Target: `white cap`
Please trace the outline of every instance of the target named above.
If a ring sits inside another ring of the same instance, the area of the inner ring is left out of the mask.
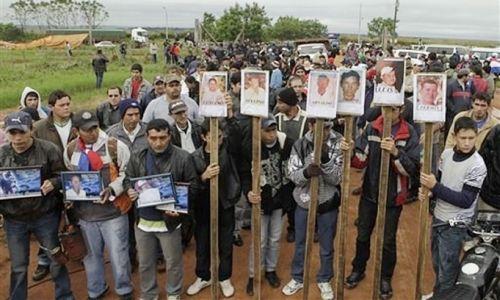
[[[382,76],[391,72],[394,71],[394,68],[389,66],[386,66],[382,68],[381,71],[381,76]]]

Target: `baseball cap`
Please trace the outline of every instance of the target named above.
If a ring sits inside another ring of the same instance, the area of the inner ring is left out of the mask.
[[[176,81],[180,83],[182,81],[181,77],[175,74],[171,74],[167,75],[165,83],[169,84],[170,83]]]
[[[139,108],[137,109],[141,110],[139,103],[139,102],[133,99],[129,98],[125,99],[124,99],[119,102],[119,107],[120,115],[123,119],[123,116],[129,108]]]
[[[393,69],[395,68],[388,66],[386,66],[382,68],[381,71],[381,76],[389,73],[395,70]]]
[[[269,113],[267,117],[261,119],[261,127],[264,129],[269,127],[273,125],[277,125],[277,122],[274,116],[270,113]]]
[[[169,110],[170,114],[176,114],[183,111],[187,111],[188,109],[187,105],[181,100],[179,100],[177,101],[171,102],[169,105]]]
[[[28,113],[21,111],[17,112],[15,112],[10,114],[5,117],[4,121],[5,127],[5,131],[8,132],[12,130],[19,130],[23,132],[25,132],[29,131],[31,126],[32,126],[32,119],[31,117]]]
[[[153,81],[153,84],[158,84],[156,83],[161,82],[165,83],[165,78],[163,76],[159,75],[155,76],[155,77]]]
[[[463,68],[459,70],[457,74],[459,76],[469,75],[470,71],[470,70],[466,68]]]
[[[88,110],[81,110],[77,112],[76,112],[73,117],[73,122],[75,127],[80,129],[87,130],[95,126],[99,126],[98,118],[97,117],[95,113],[95,112]]]

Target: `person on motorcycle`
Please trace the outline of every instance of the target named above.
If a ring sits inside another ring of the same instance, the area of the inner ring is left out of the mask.
[[[432,261],[435,274],[434,297],[454,287],[455,282],[460,270],[460,255],[463,243],[467,235],[467,229],[463,227],[450,225],[450,221],[460,220],[467,223],[471,223],[475,213],[478,196],[487,173],[487,169],[482,157],[476,150],[475,143],[477,136],[477,130],[474,120],[468,117],[462,117],[456,120],[453,133],[457,142],[454,148],[445,149],[441,156],[438,179],[434,174],[421,173],[420,180],[422,186],[430,190],[435,201],[432,223],[431,242]],[[422,202],[424,194],[421,188],[419,196]]]

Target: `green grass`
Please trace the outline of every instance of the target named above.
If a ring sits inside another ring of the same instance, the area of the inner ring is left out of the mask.
[[[72,96],[72,103],[75,108],[92,107],[106,98],[106,88],[115,85],[122,86],[124,80],[130,76],[129,68],[132,64],[137,62],[142,64],[144,69],[143,76],[150,82],[155,75],[165,73],[161,53],[158,64],[153,64],[148,61],[148,52],[147,48],[139,49],[128,49],[127,59],[123,62],[113,56],[110,50],[104,50],[105,54],[111,61],[108,65],[108,72],[104,74],[103,88],[99,90],[95,89],[95,76],[92,69],[91,61],[96,49],[90,46],[82,46],[73,50],[74,55],[71,59],[67,58],[63,49],[48,49],[14,50],[0,49],[0,110],[4,109],[15,108],[19,105],[19,100],[21,93],[25,86],[29,86],[40,92],[44,106],[46,105],[48,96],[54,89],[62,89]]]

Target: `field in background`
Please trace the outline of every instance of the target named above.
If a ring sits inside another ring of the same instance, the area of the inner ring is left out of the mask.
[[[0,110],[12,108],[16,108],[19,104],[19,98],[24,87],[29,86],[41,92],[43,103],[47,105],[47,98],[50,92],[56,89],[62,89],[71,95],[75,108],[93,106],[106,98],[106,88],[113,85],[122,86],[124,80],[130,76],[130,65],[136,62],[142,64],[144,69],[143,75],[150,82],[155,75],[164,73],[164,64],[160,53],[157,65],[150,62],[147,49],[128,49],[126,61],[121,61],[108,48],[103,51],[110,61],[107,71],[104,76],[103,88],[98,91],[95,87],[95,77],[91,64],[91,60],[95,53],[95,47],[83,46],[73,50],[73,58],[68,58],[63,49],[49,49],[15,50],[0,49]]]
[[[500,47],[500,43],[498,41],[482,40],[451,39],[441,38],[422,38],[422,44],[436,44],[455,45],[459,45],[467,47],[482,47],[493,48]],[[408,37],[402,36],[397,38],[396,49],[401,46],[408,46],[420,43],[419,42],[419,37]],[[357,41],[358,37],[356,34],[341,34],[341,40],[343,44],[344,44],[350,41]],[[361,35],[361,40],[378,43],[378,40],[372,39],[365,35]]]

